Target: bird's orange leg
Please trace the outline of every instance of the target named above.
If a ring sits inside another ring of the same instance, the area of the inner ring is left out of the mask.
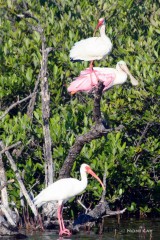
[[[67,229],[65,228],[63,219],[62,215],[63,209],[63,205],[60,205],[58,208],[58,220],[60,228],[59,236],[60,234],[60,236],[65,235],[66,235],[70,236],[71,234],[71,232]]]
[[[92,85],[94,86],[92,79],[92,71],[95,75],[98,83],[99,79],[98,81],[98,75],[97,77],[95,70],[94,72],[93,65],[94,61],[91,61],[89,67],[91,71],[90,76]]]
[[[60,206],[62,205],[58,206],[58,211],[57,212],[59,225],[60,226],[60,230],[59,234],[62,234],[60,233],[64,230],[63,229],[61,221],[61,210],[62,206]]]
[[[91,61],[89,67],[89,68],[93,70],[93,62],[95,61]]]

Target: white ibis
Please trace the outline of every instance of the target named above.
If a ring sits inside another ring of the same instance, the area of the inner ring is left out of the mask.
[[[70,86],[68,88],[68,92],[72,92],[70,93],[73,94],[79,91],[89,92],[90,91],[96,86],[98,85],[98,81],[102,81],[105,87],[103,91],[104,91],[115,85],[122,84],[126,82],[127,80],[127,75],[129,76],[132,84],[134,86],[138,85],[138,81],[133,77],[124,61],[119,61],[116,66],[116,68],[106,68],[94,67],[93,70],[95,71],[93,71],[89,68],[88,68],[83,71],[81,71],[80,76],[77,77],[75,81],[71,82]]]
[[[95,30],[96,31],[99,27],[100,33],[100,37],[91,37],[80,41],[75,43],[70,52],[70,59],[73,61],[83,60],[84,61],[91,61],[90,68],[94,67],[93,66],[93,61],[96,60],[100,60],[104,58],[111,52],[112,48],[112,44],[109,38],[109,37],[106,36],[105,31],[105,22],[104,18],[100,18],[98,22],[98,24]]]
[[[102,182],[99,178],[92,170],[89,165],[85,164],[82,164],[80,168],[81,180],[78,180],[74,178],[67,178],[61,179],[57,181],[50,185],[39,193],[33,200],[35,204],[37,207],[41,207],[43,204],[54,201],[58,201],[58,205],[57,212],[60,229],[59,234],[60,236],[65,235],[71,236],[71,233],[69,230],[65,228],[62,215],[64,203],[69,199],[82,192],[87,186],[87,181],[88,183],[87,177],[87,173],[91,174],[94,177],[99,181],[103,188],[104,188],[104,186]]]

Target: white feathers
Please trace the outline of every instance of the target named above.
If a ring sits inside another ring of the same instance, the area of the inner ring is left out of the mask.
[[[87,185],[87,181],[85,182],[83,182],[73,178],[64,178],[66,179],[61,179],[50,185],[39,193],[34,199],[34,202],[37,207],[41,207],[44,203],[49,202],[56,201],[66,201],[70,198],[80,193],[85,189]]]
[[[95,60],[99,60],[104,58],[111,52],[112,48],[112,44],[109,38],[106,36],[105,31],[105,25],[104,20],[102,24],[99,28],[100,30],[100,37],[91,37],[87,39],[84,39],[80,41],[75,43],[70,52],[70,59],[74,61],[79,60],[90,61]]]

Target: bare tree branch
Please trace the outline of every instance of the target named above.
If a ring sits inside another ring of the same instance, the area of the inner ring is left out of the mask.
[[[90,142],[95,139],[102,138],[100,137],[105,136],[110,132],[115,131],[119,131],[124,127],[121,125],[118,127],[114,128],[106,129],[102,122],[93,126],[89,132],[83,135],[77,137],[73,146],[70,148],[69,153],[61,169],[59,174],[59,178],[69,177],[69,174],[71,170],[73,164],[76,158],[79,154],[85,144]]]
[[[41,89],[42,109],[43,130],[44,138],[44,143],[43,147],[45,162],[45,183],[46,187],[52,183],[53,183],[54,173],[54,167],[52,159],[51,142],[51,138],[49,125],[50,111],[50,105],[49,107],[50,100],[47,71],[48,57],[49,52],[53,50],[53,48],[51,47],[46,48],[46,39],[44,34],[44,30],[39,23],[38,19],[36,19],[33,15],[33,14],[27,12],[27,14],[23,13],[25,18],[31,18],[35,20],[38,22],[38,26],[32,25],[28,22],[27,23],[32,29],[34,31],[38,32],[40,35],[42,43],[42,50],[41,48],[42,56],[41,67],[39,75],[39,79],[41,80]]]
[[[104,202],[105,201],[106,189],[106,172],[107,170],[105,165],[105,168],[103,176],[103,184],[105,189],[104,189],[102,194],[101,201]]]
[[[0,120],[6,116],[9,112],[9,111],[15,107],[19,104],[20,104],[25,101],[32,97],[33,94],[31,94],[25,98],[21,100],[19,100],[11,105],[8,109],[6,109],[4,113],[0,116]]]
[[[33,115],[34,107],[36,100],[37,92],[40,80],[40,74],[38,74],[38,77],[35,84],[31,99],[30,98],[29,104],[27,108],[27,115],[32,121]],[[24,148],[24,146],[22,146],[20,150],[16,153],[16,157],[18,158],[21,154]]]
[[[47,71],[48,55],[52,48],[46,48],[46,41],[45,36],[43,33],[43,29],[41,29],[41,33],[40,33],[42,44],[42,57],[40,73],[41,85],[41,91],[42,107],[42,111],[43,129],[44,139],[44,143],[43,150],[44,148],[45,168],[45,185],[47,186],[53,183],[54,173],[54,167],[52,159],[51,142],[51,138],[49,125],[50,111],[50,105],[49,107],[50,99],[48,82]]]
[[[152,161],[154,164],[157,163],[157,160],[160,159],[160,155],[157,156],[157,157],[152,160]],[[160,160],[158,161],[159,163],[160,161]]]
[[[106,136],[109,132],[114,131],[118,131],[122,129],[124,127],[121,125],[116,128],[106,128],[106,124],[104,122],[101,118],[100,103],[101,98],[103,89],[104,87],[102,82],[99,82],[98,86],[95,90],[94,95],[94,101],[93,116],[95,123],[96,124],[92,126],[90,131],[89,132],[77,137],[74,144],[70,149],[67,157],[64,162],[62,167],[59,173],[59,178],[69,177],[70,172],[72,168],[72,166],[77,156],[78,156],[82,149],[85,144],[90,142],[95,139],[101,138],[102,136]]]
[[[147,133],[148,129],[152,126],[152,123],[150,122],[148,122],[145,127],[141,135],[139,140],[136,144],[136,147],[139,147],[141,144],[143,139]],[[134,160],[135,165],[136,164],[138,160],[142,153],[142,150],[140,153],[136,154],[135,153]]]
[[[0,150],[0,154],[6,153],[4,152],[7,151],[11,149],[16,147],[17,146],[21,144],[21,141],[18,141],[18,142],[7,147],[5,147],[1,152]]]
[[[12,180],[9,180],[2,185],[0,187],[0,191],[4,188],[9,184],[14,182],[14,179],[10,179]]]
[[[18,14],[16,15],[20,18],[27,18],[25,19],[30,18],[34,20],[38,23],[39,23],[38,17],[37,19],[34,15],[33,17],[33,14],[29,11],[24,11],[26,12],[22,12],[22,14]]]
[[[0,186],[1,196],[1,203],[0,208],[3,213],[7,219],[7,220],[10,225],[15,227],[16,225],[16,224],[13,219],[9,207],[8,195],[6,186],[10,181],[11,183],[11,180],[7,182],[6,174],[5,172],[4,165],[2,159],[2,155],[0,152],[0,180],[1,188]],[[12,181],[13,183],[13,180]]]
[[[0,208],[7,219],[8,222],[11,226],[16,227],[16,224],[13,220],[7,208],[2,204],[1,203]]]
[[[27,110],[27,116],[31,118],[32,120],[33,115],[34,107],[36,99],[37,92],[40,80],[40,74],[39,74],[37,79],[35,85],[33,92],[33,94],[30,100]]]
[[[151,122],[148,122],[145,127],[139,140],[137,144],[136,143],[136,147],[140,146],[141,143],[143,138],[144,138],[150,126],[151,128],[152,124]]]
[[[2,186],[5,185],[5,184],[7,181],[6,175],[3,162],[2,159],[2,155],[0,152],[0,183]],[[4,207],[8,208],[9,204],[8,199],[8,195],[6,186],[4,186],[1,191],[1,201],[4,206]]]
[[[79,231],[79,227],[85,227],[87,226],[92,227],[98,219],[101,219],[105,217],[110,216],[122,214],[126,211],[126,208],[122,209],[124,210],[114,211],[110,210],[108,203],[104,200],[105,201],[100,201],[94,208],[94,209],[88,211],[84,214],[79,215],[79,216],[75,221],[72,228],[74,232],[75,231]],[[84,205],[83,207],[86,209],[86,208]]]
[[[100,81],[99,80],[98,86],[95,91],[94,96],[94,100],[93,115],[93,122],[94,120],[97,124],[98,123],[102,121],[101,116],[100,104],[103,88],[104,90],[104,86],[102,82]]]
[[[39,80],[41,80],[41,89],[42,109],[43,130],[44,138],[44,143],[43,147],[45,163],[45,185],[47,186],[52,183],[53,183],[54,173],[54,167],[52,159],[51,142],[51,138],[49,125],[50,111],[50,105],[49,107],[50,99],[48,81],[48,75],[47,71],[48,57],[49,52],[53,50],[53,48],[51,47],[46,48],[46,39],[44,34],[44,30],[40,24],[39,19],[38,19],[29,11],[22,11],[22,14],[18,14],[17,16],[21,18],[24,18],[28,26],[34,31],[38,32],[40,35],[42,43],[41,52],[42,52],[42,56],[41,67],[37,81],[37,83],[34,90],[38,87]],[[35,99],[33,98],[28,108],[27,114],[32,117],[33,109],[35,101]],[[39,24],[35,25],[34,25],[27,21],[28,17],[34,20]]]
[[[23,193],[23,194],[25,197],[27,201],[27,202],[31,209],[35,217],[39,216],[38,215],[38,214],[37,210],[35,206],[30,198],[30,197],[25,187],[20,174],[14,161],[12,157],[9,152],[10,151],[5,151],[5,153],[7,157],[14,172],[18,182]],[[5,146],[1,140],[0,142],[0,147],[3,149],[5,149]]]

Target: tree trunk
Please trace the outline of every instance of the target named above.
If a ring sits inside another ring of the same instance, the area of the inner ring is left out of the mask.
[[[27,12],[27,13],[23,12],[23,14],[19,17],[26,18],[31,18],[35,20],[37,24],[38,25],[32,25],[28,22],[27,22],[30,27],[33,29],[31,30],[38,32],[40,35],[42,43],[42,50],[41,48],[42,56],[41,67],[36,84],[35,85],[34,92],[35,94],[38,87],[39,81],[40,79],[41,83],[41,88],[42,108],[42,115],[43,125],[44,143],[43,148],[45,163],[45,183],[46,187],[52,183],[53,183],[54,173],[54,168],[52,158],[51,144],[51,140],[49,124],[50,113],[50,109],[49,105],[50,99],[48,88],[47,68],[48,58],[48,53],[54,49],[51,47],[46,48],[46,39],[44,34],[44,30],[41,26],[39,20],[31,13]],[[32,98],[30,103],[29,106],[27,113],[30,117],[32,117],[33,109],[35,101],[35,98]]]
[[[45,183],[46,187],[51,184],[53,183],[53,175],[54,171],[52,157],[51,144],[51,140],[49,124],[50,112],[50,107],[49,105],[50,101],[50,97],[48,89],[47,67],[48,55],[48,54],[51,50],[51,48],[45,48],[45,38],[46,37],[42,36],[42,53],[41,72],[40,76],[41,80],[41,88],[42,108],[42,114],[43,124],[44,142],[44,146],[43,146],[45,162]]]
[[[4,167],[2,160],[2,156],[0,153],[0,182],[1,186],[4,185],[7,181],[5,172]],[[1,191],[1,201],[4,206],[4,207],[8,208],[8,198],[7,189],[5,186]]]
[[[37,210],[35,206],[30,198],[30,197],[25,187],[20,174],[14,161],[12,157],[9,152],[10,151],[5,151],[5,153],[10,163],[11,167],[13,170],[16,176],[18,182],[22,191],[23,195],[25,196],[26,200],[32,211],[35,217],[39,216],[38,215],[38,214]],[[5,149],[5,146],[1,140],[0,142],[0,147],[3,149]]]
[[[99,81],[98,87],[95,89],[94,96],[93,116],[93,120],[95,123],[88,132],[84,134],[79,136],[75,139],[75,143],[73,145],[70,149],[68,155],[65,160],[61,169],[60,170],[59,175],[59,179],[64,178],[70,177],[70,172],[72,168],[73,164],[76,159],[76,158],[80,153],[83,147],[86,143],[90,143],[93,140],[101,138],[102,136],[106,136],[109,132],[122,130],[121,129],[124,127],[121,125],[115,128],[110,128],[107,125],[106,121],[102,119],[101,115],[100,104],[101,99],[102,95],[102,90],[103,92],[104,87],[103,83]]]
[[[7,182],[7,180],[4,167],[2,159],[2,155],[0,152],[0,182],[1,186],[4,185],[4,186],[1,190],[1,203],[0,208],[2,212],[6,218],[8,222],[11,226],[16,227],[16,224],[12,218],[10,209],[9,208],[8,196],[7,191],[7,187],[5,185]]]

